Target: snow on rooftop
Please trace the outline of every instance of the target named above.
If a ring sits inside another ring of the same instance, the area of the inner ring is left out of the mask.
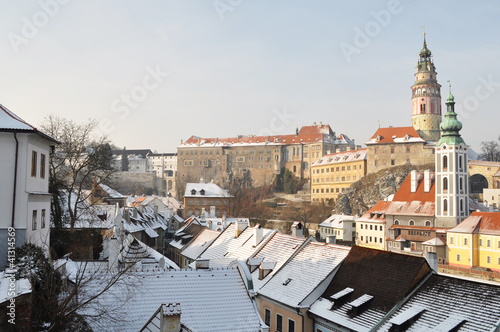
[[[225,197],[229,198],[233,197],[228,191],[220,187],[214,183],[187,183],[185,192],[184,196],[187,197]],[[202,194],[202,190],[205,192]]]
[[[31,293],[32,289],[29,280],[25,278],[21,279],[15,280],[15,289],[10,289],[11,285],[11,281],[10,277],[15,275],[15,271],[8,269],[0,273],[0,303],[3,303],[11,299],[21,295]]]
[[[261,320],[247,292],[243,281],[237,269],[203,270],[159,270],[134,273],[121,279],[106,292],[96,299],[97,308],[105,308],[111,311],[115,319],[89,319],[88,322],[95,331],[139,331],[162,303],[180,303],[182,308],[181,322],[196,331],[229,331],[254,332],[259,330]],[[86,287],[89,295],[99,292],[107,282],[104,274],[102,278],[93,278]],[[81,314],[94,314],[98,311],[95,307],[82,310]]]

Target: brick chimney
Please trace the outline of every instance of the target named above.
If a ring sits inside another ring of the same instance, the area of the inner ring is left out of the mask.
[[[411,180],[411,192],[414,193],[416,192],[418,185],[418,174],[416,170],[412,170],[410,174]]]
[[[163,304],[161,308],[160,317],[160,332],[181,332],[181,308],[180,303],[173,304],[172,302],[167,305]]]
[[[430,170],[425,170],[424,173],[424,192],[428,193],[430,190],[431,185]]]
[[[263,237],[263,228],[259,225],[261,224],[256,224],[254,228],[254,245],[256,246],[262,241]]]

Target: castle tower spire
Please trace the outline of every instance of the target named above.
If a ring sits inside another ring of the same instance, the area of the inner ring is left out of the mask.
[[[454,97],[451,93],[451,84],[450,91],[446,102],[447,108],[445,119],[440,125],[441,131],[441,137],[436,146],[435,156],[436,178],[436,186],[435,205],[437,226],[446,227],[453,227],[462,221],[469,215],[468,188],[468,159],[467,146],[464,141],[459,132],[462,127],[462,123],[457,119],[457,115],[454,111]]]
[[[427,46],[425,31],[424,36],[423,47],[419,54],[419,59],[416,67],[415,82],[412,87],[412,125],[423,139],[433,141],[438,141],[440,137],[440,133],[439,126],[441,122],[441,100],[440,89],[441,85],[437,81],[437,73],[433,61],[431,52]]]

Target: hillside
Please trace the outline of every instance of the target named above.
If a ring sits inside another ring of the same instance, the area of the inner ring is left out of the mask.
[[[364,177],[360,180],[352,184],[350,188],[340,195],[335,204],[335,211],[340,214],[355,215],[361,216],[379,201],[392,194],[395,194],[409,173],[415,169],[420,172],[422,172],[427,169],[434,170],[434,164],[426,165],[403,165],[381,170],[375,173],[370,174]]]

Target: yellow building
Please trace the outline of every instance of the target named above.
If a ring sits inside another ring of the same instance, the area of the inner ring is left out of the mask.
[[[488,268],[492,270],[500,271],[500,212],[474,212],[461,223],[447,232],[448,260],[449,265],[467,267],[477,267]]]
[[[355,241],[356,245],[375,249],[386,250],[385,228],[386,224],[386,220],[385,213],[391,202],[380,201],[362,216],[356,220],[356,237]]]
[[[359,180],[366,175],[367,159],[367,152],[366,148],[325,155],[314,163],[311,167],[311,201],[316,202],[325,202],[331,200],[336,201],[340,193],[344,192],[353,183]]]

